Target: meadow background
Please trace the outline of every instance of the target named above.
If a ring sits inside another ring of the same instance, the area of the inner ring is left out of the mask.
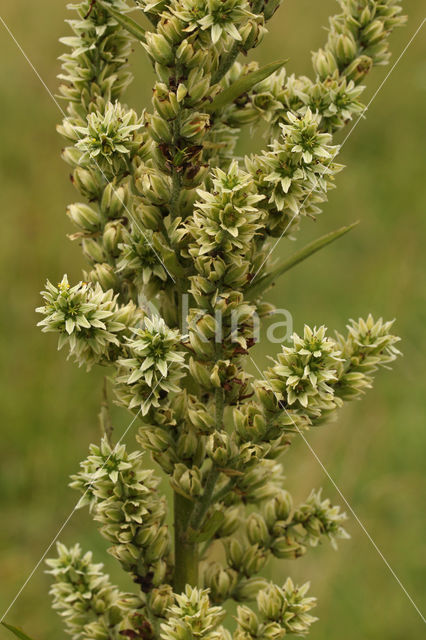
[[[425,184],[426,30],[425,26],[375,99],[367,115],[350,136],[339,159],[348,167],[338,176],[338,185],[318,222],[305,221],[297,245],[359,218],[361,224],[350,234],[294,270],[270,294],[270,299],[293,314],[295,330],[302,330],[304,322],[342,330],[348,318],[369,313],[397,319],[395,330],[402,338],[403,356],[390,372],[381,372],[374,389],[363,401],[343,409],[338,421],[308,434],[313,447],[419,607],[425,606],[425,494],[426,403],[425,382],[426,324],[426,195]],[[101,371],[87,375],[55,351],[56,338],[42,335],[35,326],[39,292],[47,276],[55,282],[67,271],[71,280],[79,279],[84,262],[78,245],[65,238],[72,230],[64,211],[67,203],[80,199],[68,180],[68,168],[59,157],[61,141],[54,128],[61,114],[0,21],[0,170],[1,192],[0,276],[1,288],[0,323],[1,374],[0,389],[1,435],[0,458],[0,614],[2,615],[75,504],[77,495],[67,487],[69,474],[75,472],[90,443],[99,439],[96,416],[101,395]],[[335,552],[326,544],[296,562],[276,563],[271,572],[282,582],[288,574],[300,582],[311,578],[312,592],[319,597],[319,621],[312,630],[311,640],[405,640],[423,637],[423,622],[353,517],[347,525],[352,537]],[[57,37],[67,34],[65,2],[16,0],[2,7],[0,14],[50,89],[55,93],[61,48]],[[310,73],[310,51],[321,45],[325,37],[322,27],[337,5],[333,0],[287,0],[270,25],[270,34],[255,55],[263,62],[289,56],[288,71]],[[54,640],[63,634],[60,620],[50,609],[49,578],[40,566],[7,616],[9,623],[21,625],[36,640]],[[304,498],[312,487],[324,486],[324,493],[337,502],[342,501],[303,441],[295,444],[285,460],[289,487],[297,498]],[[87,512],[76,512],[60,537],[67,545],[79,540],[84,548],[91,548],[117,581],[123,580]],[[150,101],[152,75],[141,47],[133,55],[135,77],[127,102],[139,110]],[[394,62],[425,15],[422,0],[404,2],[409,24],[391,37]],[[369,77],[365,102],[374,93],[390,67],[377,69]],[[262,342],[254,355],[260,367],[277,347]],[[122,433],[130,420],[125,412],[113,410],[117,433]],[[297,247],[282,241],[274,256],[287,254]],[[241,150],[250,148],[250,132],[245,130]],[[132,447],[133,432],[126,438]]]

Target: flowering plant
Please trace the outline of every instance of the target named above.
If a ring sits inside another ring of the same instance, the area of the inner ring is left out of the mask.
[[[74,34],[61,40],[70,50],[62,57],[61,92],[69,107],[59,131],[69,143],[62,154],[72,168],[72,181],[85,201],[70,205],[68,212],[89,265],[84,281],[70,287],[66,275],[56,287],[48,281],[43,297],[41,329],[58,334],[59,343],[82,366],[107,365],[117,403],[132,412],[139,425],[136,450],[130,453],[105,425],[101,443],[94,446],[70,485],[82,494],[79,505],[89,507],[112,553],[136,585],[133,593],[122,593],[79,546],[58,545],[58,557],[49,561],[54,605],[64,619],[67,631],[77,640],[100,640],[121,637],[170,640],[278,640],[288,634],[307,635],[314,620],[315,598],[308,596],[308,583],[297,587],[290,578],[278,586],[260,576],[269,559],[298,558],[327,537],[333,545],[347,537],[344,514],[317,490],[296,506],[286,488],[280,456],[300,432],[329,420],[346,401],[360,397],[372,384],[376,370],[391,363],[399,353],[390,323],[371,318],[350,321],[346,334],[329,335],[325,327],[305,328],[302,336],[295,333],[258,380],[247,373],[247,361],[256,339],[256,321],[273,312],[263,293],[289,268],[347,231],[347,227],[319,240],[276,267],[269,258],[277,239],[294,236],[306,217],[316,217],[341,168],[333,135],[362,111],[363,80],[372,67],[389,61],[388,35],[403,22],[397,0],[339,0],[340,13],[331,18],[325,46],[313,54],[313,78],[288,75],[283,61],[260,67],[255,62],[241,63],[237,58],[259,44],[281,0],[139,0],[131,8],[126,0],[81,0],[71,7],[78,15],[69,23]],[[156,75],[151,109],[137,113],[119,101],[132,78],[127,61],[137,42],[145,48]],[[264,127],[267,139],[264,150],[241,159],[234,157],[241,126]],[[147,465],[146,451],[169,480],[175,498],[172,506],[159,492],[159,478]],[[226,621],[224,603],[231,599],[239,603],[234,632]]]

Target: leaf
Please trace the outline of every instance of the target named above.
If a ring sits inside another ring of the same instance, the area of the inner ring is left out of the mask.
[[[164,237],[162,233],[157,232],[153,234],[153,247],[159,255],[156,257],[160,257],[168,273],[178,277],[183,277],[186,275],[186,271],[179,262],[176,252],[172,248],[165,244]]]
[[[101,2],[102,7],[125,29],[134,36],[137,40],[144,42],[145,40],[145,31],[137,22],[115,9],[105,2]]]
[[[211,539],[224,521],[225,517],[223,512],[217,510],[205,521],[200,530],[191,529],[187,534],[189,542],[198,542],[196,543],[204,542]]]
[[[25,634],[22,630],[5,622],[1,622],[1,624],[11,632],[18,638],[21,640],[32,640],[29,636]]]
[[[250,301],[256,299],[264,290],[272,285],[274,281],[284,273],[326,246],[344,235],[358,225],[358,221],[354,223],[327,234],[310,243],[279,265],[271,272],[263,276],[247,289],[247,297]]]
[[[280,60],[266,65],[257,70],[246,75],[244,75],[216,96],[211,103],[203,107],[203,111],[209,113],[213,113],[223,108],[227,105],[231,103],[240,96],[248,91],[257,84],[265,79],[282,67],[283,67],[287,60]]]

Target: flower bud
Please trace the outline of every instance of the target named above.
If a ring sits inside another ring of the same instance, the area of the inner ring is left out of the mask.
[[[174,473],[171,482],[172,486],[180,493],[190,498],[199,496],[202,492],[201,473],[197,467],[189,468],[180,463],[175,466]]]
[[[251,636],[256,637],[258,636],[259,623],[258,619],[256,615],[249,607],[245,606],[238,606],[237,611],[237,620],[239,628],[243,629],[243,630],[248,632]]]
[[[274,584],[270,584],[268,588],[260,591],[257,597],[257,603],[260,615],[268,620],[277,620],[281,618],[282,611],[285,606],[285,599],[282,590]]]
[[[266,31],[264,26],[263,19],[256,17],[256,18],[248,20],[239,30],[241,37],[241,44],[242,48],[246,51],[258,45],[261,41]]]
[[[74,224],[81,229],[89,231],[94,231],[98,229],[100,225],[100,217],[98,212],[90,206],[83,203],[77,203],[69,206],[67,210],[67,214]]]
[[[155,586],[160,586],[164,585],[167,573],[168,566],[165,560],[161,559],[154,564],[150,568],[152,575],[152,584]]]
[[[163,525],[159,530],[155,539],[150,544],[146,549],[145,558],[146,562],[150,564],[154,561],[158,560],[164,556],[168,549],[170,544],[168,533],[168,529],[166,525]]]
[[[218,565],[211,565],[207,569],[205,576],[206,586],[210,589],[213,602],[221,602],[229,598],[238,580],[238,576],[236,572],[231,569],[225,569]]]
[[[205,69],[206,61],[211,52],[201,48],[202,47],[195,48],[194,44],[188,41],[188,39],[184,39],[178,47],[176,51],[176,57],[182,65],[190,69],[197,67]]]
[[[82,243],[82,249],[84,254],[91,262],[98,263],[102,263],[105,259],[105,255],[103,250],[100,244],[93,238],[89,237],[90,238],[83,238]]]
[[[210,74],[204,74],[203,69],[198,67],[190,70],[187,82],[187,94],[188,94],[186,102],[189,106],[193,106],[199,102],[205,97],[211,93],[210,86],[211,79]]]
[[[176,461],[176,457],[172,449],[166,449],[168,450],[158,453],[156,452],[152,454],[153,458],[165,473],[169,475],[172,475]]]
[[[173,44],[179,44],[186,35],[183,30],[183,25],[182,21],[175,16],[171,16],[168,13],[166,17],[160,20],[157,27],[158,32],[163,35],[167,40]]]
[[[162,216],[161,215],[161,210],[157,207],[153,205],[145,204],[139,204],[135,211],[135,215],[141,222],[143,227],[147,229],[158,230],[161,223]]]
[[[371,46],[381,40],[384,36],[384,29],[383,20],[377,19],[368,24],[362,31],[362,36],[363,40],[368,42],[367,46]]]
[[[264,16],[266,21],[270,19],[274,14],[281,4],[283,0],[268,0],[265,4],[263,11],[264,12]]]
[[[119,281],[117,277],[113,268],[109,265],[105,263],[99,263],[89,272],[87,279],[94,283],[99,282],[99,283],[104,291],[111,289],[117,289],[119,285]]]
[[[169,448],[174,446],[174,440],[170,433],[164,429],[144,427],[141,427],[138,433],[137,440],[144,448],[157,453],[165,451]]]
[[[176,96],[178,103],[181,103],[187,95],[188,94],[188,90],[186,85],[182,83],[179,83],[176,94]]]
[[[264,515],[267,526],[271,530],[275,523],[279,520],[285,521],[289,516],[292,509],[292,499],[289,492],[282,490],[272,499],[267,502],[264,508]]]
[[[73,183],[83,196],[87,197],[90,200],[94,200],[98,198],[102,187],[102,181],[96,178],[93,172],[82,167],[78,167],[74,170],[73,177]]]
[[[198,356],[206,360],[212,360],[214,357],[214,345],[210,342],[206,340],[203,336],[198,334],[198,331],[196,332],[189,330],[189,338],[190,344],[192,348]]]
[[[357,84],[362,81],[365,76],[369,73],[373,66],[373,60],[369,56],[363,55],[358,57],[346,68],[345,72],[345,76],[350,80],[351,80]]]
[[[73,167],[79,165],[82,154],[79,150],[74,147],[67,147],[62,150],[61,157],[65,162]]]
[[[264,547],[269,540],[269,535],[267,526],[263,517],[259,513],[253,512],[249,517],[247,521],[247,534],[249,541],[252,545],[260,544]]]
[[[209,127],[210,123],[210,115],[203,113],[193,113],[185,119],[182,124],[180,132],[182,137],[189,139],[196,140],[201,140],[203,135]]]
[[[301,545],[293,541],[291,541],[286,537],[281,537],[274,540],[271,546],[271,551],[276,558],[283,559],[293,559],[297,558],[301,556],[305,553],[306,549]]]
[[[190,163],[186,165],[182,174],[182,186],[194,188],[198,186],[203,182],[207,175],[209,171],[209,165],[205,164],[200,164],[196,163],[194,164]]]
[[[127,327],[135,327],[142,321],[144,317],[144,313],[140,307],[137,307],[132,301],[127,304],[118,307],[118,308],[114,314],[114,321],[121,323]]]
[[[176,94],[170,91],[165,83],[159,83],[157,82],[154,88],[153,99],[153,104],[159,115],[166,120],[173,120],[177,115],[179,111],[179,106]]]
[[[159,33],[146,32],[146,43],[142,44],[154,61],[167,66],[173,62],[173,50],[171,45],[165,37],[165,36]]]
[[[109,254],[113,256],[117,256],[119,252],[118,245],[123,242],[123,233],[124,229],[123,225],[119,222],[108,222],[105,226],[102,238],[103,247]]]
[[[160,205],[169,201],[171,190],[171,186],[169,178],[156,170],[147,168],[142,168],[138,173],[136,180],[136,187],[153,205]]]
[[[258,577],[254,578],[251,578],[241,581],[234,591],[233,596],[234,600],[238,602],[251,601],[256,599],[256,597],[261,589],[266,587],[268,583],[265,578]]]
[[[232,448],[229,436],[226,432],[215,431],[207,438],[206,451],[207,454],[217,466],[222,467],[226,466],[232,456]]]
[[[119,217],[126,206],[127,196],[127,190],[124,186],[116,187],[110,182],[104,189],[100,205],[101,212],[108,218],[114,218]]]
[[[258,385],[256,389],[256,394],[258,399],[265,409],[267,411],[276,412],[278,408],[278,403],[275,394],[271,391],[265,388],[264,386]]]
[[[224,514],[225,517],[219,528],[216,533],[216,537],[226,537],[230,536],[234,533],[240,528],[241,524],[241,520],[240,511],[238,507],[229,507],[225,509]]]
[[[242,561],[242,565],[245,574],[251,576],[251,575],[259,573],[266,561],[266,554],[264,550],[255,545],[247,548],[244,553]]]
[[[194,430],[191,430],[181,434],[177,442],[176,449],[176,453],[179,459],[184,460],[189,460],[193,458],[197,451],[199,439],[196,434]]]
[[[211,383],[208,369],[205,365],[191,357],[189,363],[189,367],[190,373],[194,380],[203,387],[207,389],[212,389],[213,387],[212,383]],[[193,419],[197,420],[195,417]]]
[[[335,52],[338,62],[342,65],[347,63],[352,60],[356,55],[357,51],[357,47],[354,39],[352,35],[345,33],[339,35],[335,44]]]
[[[226,554],[227,562],[229,566],[239,572],[242,566],[244,551],[241,543],[236,537],[232,537],[226,541]]]
[[[158,143],[172,143],[173,135],[171,127],[167,120],[156,114],[147,116],[147,122],[148,130],[153,140]]]
[[[173,591],[170,585],[165,584],[157,588],[152,589],[148,597],[148,606],[150,611],[157,617],[166,617],[166,613],[170,606],[172,606],[174,602],[174,598]]]
[[[69,118],[64,118],[61,124],[58,124],[56,128],[57,132],[68,140],[72,142],[78,141],[80,137],[74,125],[71,123]]]
[[[312,60],[314,69],[318,75],[321,79],[325,79],[330,76],[339,69],[335,58],[332,52],[327,50],[320,49],[314,53]]]

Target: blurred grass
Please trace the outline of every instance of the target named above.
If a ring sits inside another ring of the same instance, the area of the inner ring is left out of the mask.
[[[320,219],[314,224],[306,221],[296,246],[339,226],[361,219],[360,227],[289,274],[271,294],[272,301],[292,312],[296,331],[306,322],[343,330],[347,318],[371,313],[397,319],[396,330],[402,336],[404,356],[390,372],[381,372],[373,391],[361,402],[342,410],[338,422],[308,434],[311,444],[419,607],[425,602],[424,506],[425,500],[424,463],[426,442],[424,389],[426,229],[424,172],[426,77],[424,28],[373,102],[366,120],[358,124],[342,151],[341,160],[347,165]],[[67,487],[68,475],[76,470],[90,442],[98,439],[96,416],[101,392],[101,372],[87,375],[55,351],[55,339],[40,335],[34,312],[46,276],[54,280],[66,272],[77,280],[84,265],[78,246],[65,239],[71,228],[63,212],[68,203],[79,198],[67,178],[67,168],[59,158],[60,141],[54,130],[61,114],[5,30],[0,24],[2,62],[0,66],[2,223],[0,260],[2,296],[0,315],[2,440],[0,478],[2,526],[0,532],[0,615],[4,612],[75,504],[76,496]],[[322,618],[311,633],[312,640],[406,639],[423,637],[420,618],[353,517],[348,526],[352,537],[335,553],[326,544],[294,563],[277,563],[270,569],[275,579],[283,581],[288,574],[300,582],[311,578],[313,593],[319,597],[318,615]],[[325,36],[321,28],[336,5],[332,0],[316,3],[300,0],[285,3],[271,25],[270,35],[256,54],[263,63],[288,55],[290,72],[309,73],[310,51],[321,45]],[[65,34],[65,3],[16,1],[2,8],[2,16],[47,84],[55,93],[59,36]],[[48,580],[40,566],[8,615],[10,623],[22,625],[37,640],[50,640],[63,631],[59,620],[49,607]],[[325,493],[340,503],[340,499],[303,442],[297,442],[285,459],[289,487],[298,499],[305,497],[312,487],[324,486]],[[68,545],[78,539],[84,547],[93,549],[117,580],[123,580],[86,512],[76,512],[60,537]],[[152,75],[139,48],[134,55],[136,79],[128,95],[128,102],[139,109],[149,101]],[[406,2],[409,24],[391,37],[394,61],[424,17],[422,0]],[[383,80],[388,68],[376,69],[368,80],[367,100]],[[276,347],[263,343],[256,348],[255,359],[261,368]],[[130,421],[126,414],[115,409],[116,432],[121,433]],[[245,130],[240,150],[250,149],[251,135]],[[274,255],[295,250],[282,242]]]

